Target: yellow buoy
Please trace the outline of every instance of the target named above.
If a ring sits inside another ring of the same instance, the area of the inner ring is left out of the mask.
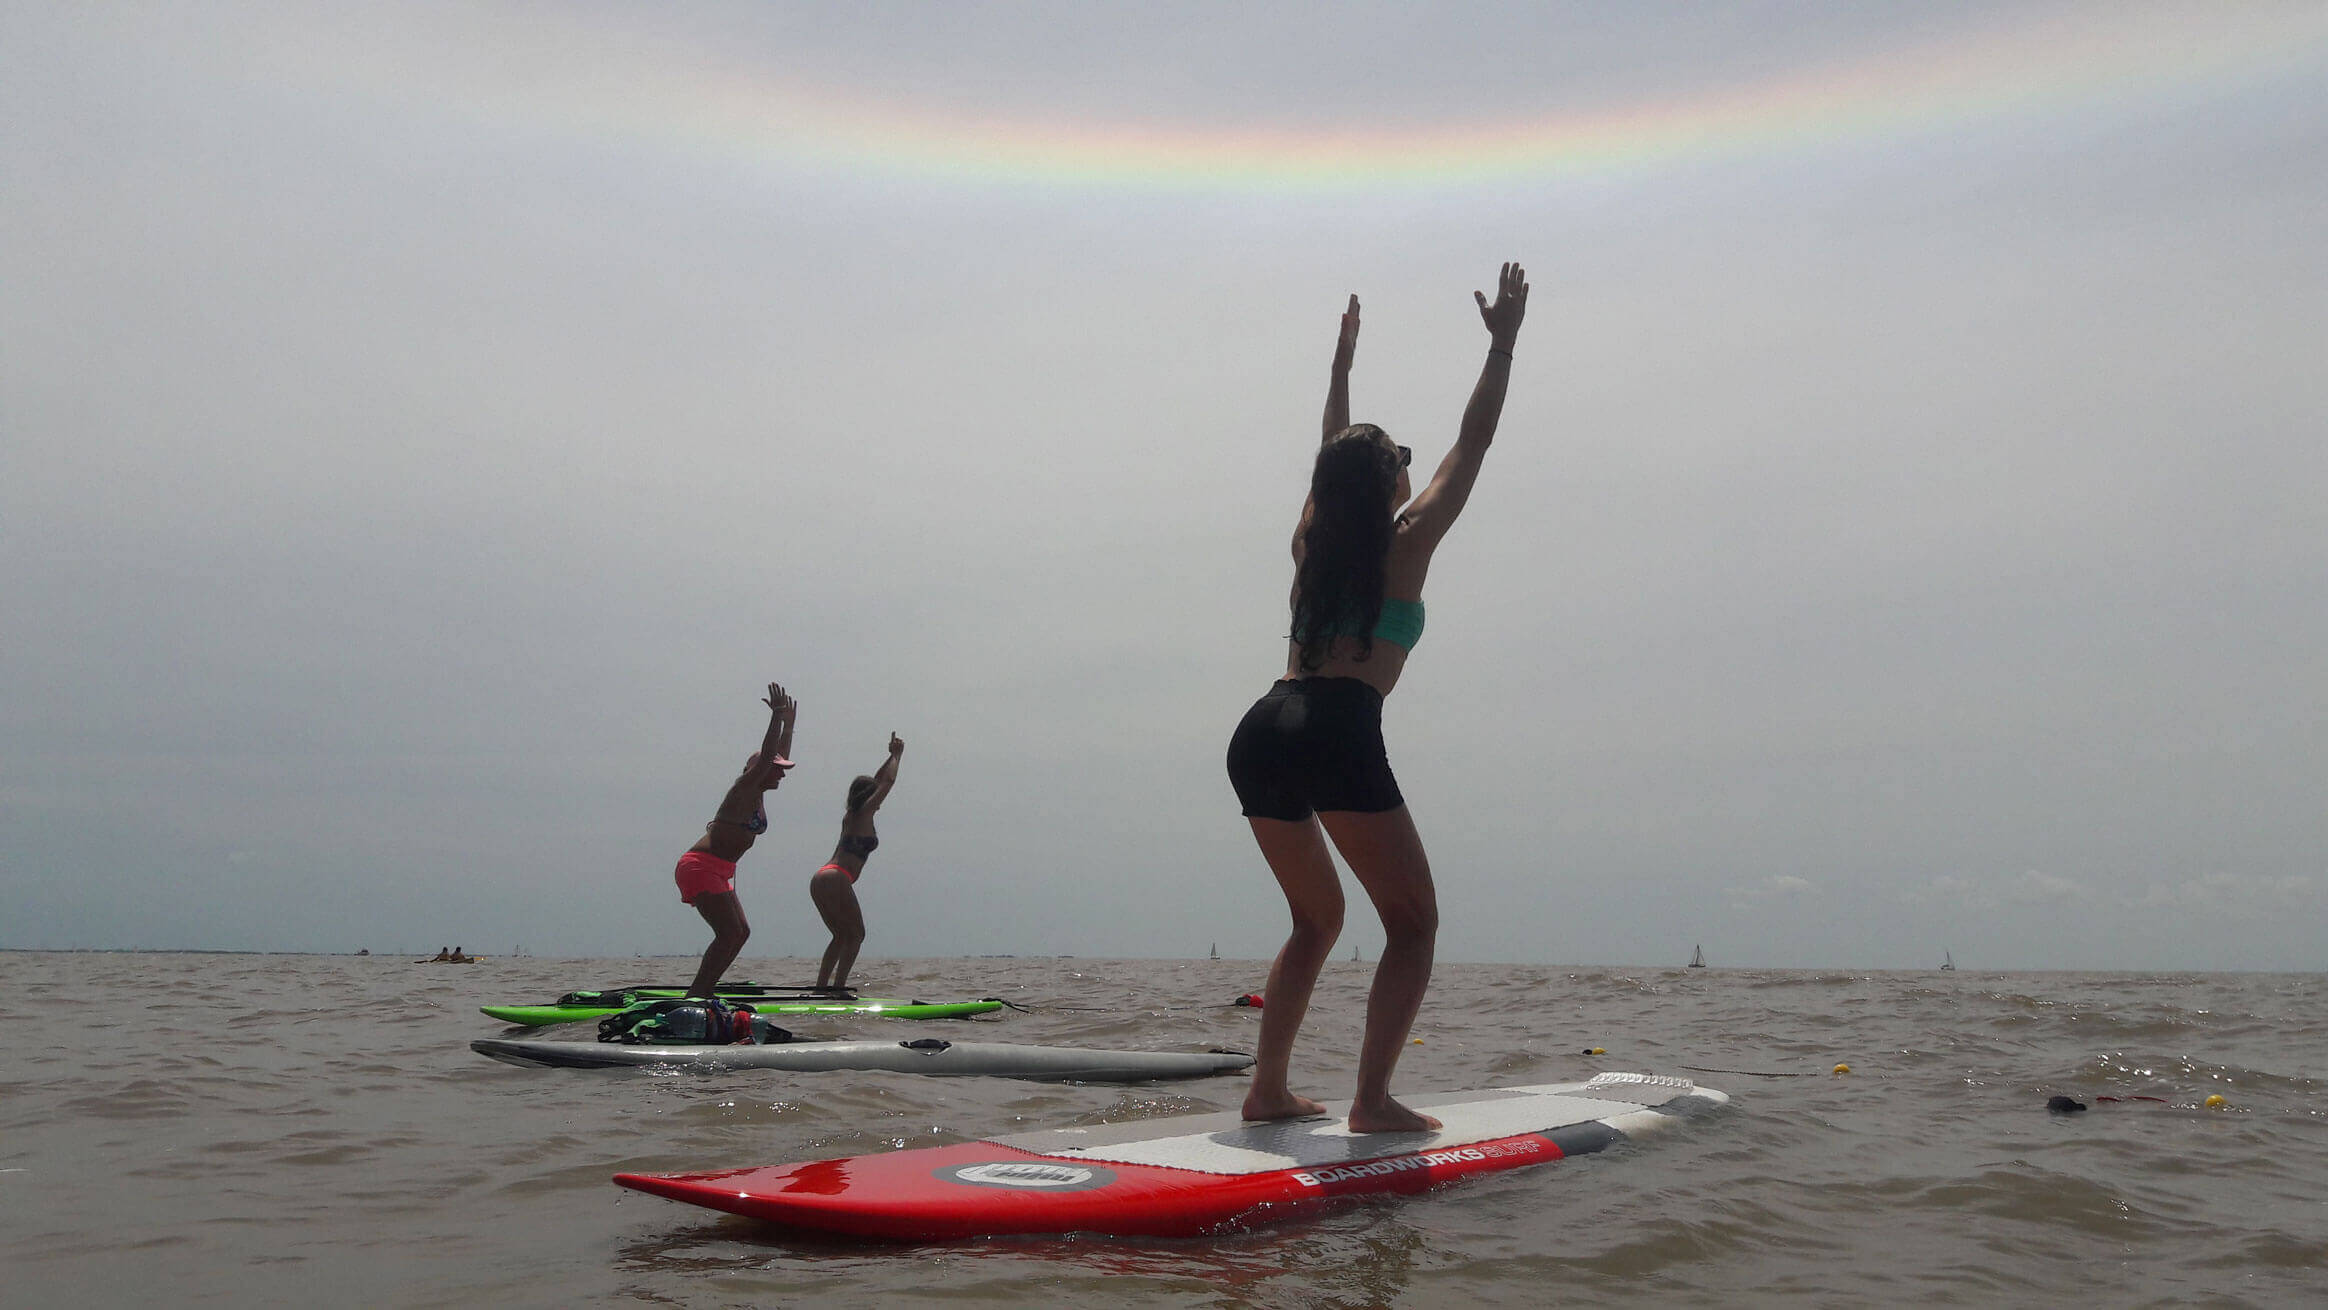
[[[2221,1108],[2227,1105],[2225,1098],[2219,1094],[2211,1094],[2205,1100],[2204,1105],[2208,1108]]]
[[[1412,1039],[1412,1044],[1420,1045],[1425,1043],[1422,1038],[1417,1037]]]
[[[1832,1071],[1833,1075],[1840,1076],[1849,1074],[1851,1071],[1849,1064],[1840,1063],[1835,1065]]]

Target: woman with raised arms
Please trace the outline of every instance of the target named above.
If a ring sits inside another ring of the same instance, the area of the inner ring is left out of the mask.
[[[735,889],[736,863],[767,828],[764,795],[777,787],[793,764],[789,758],[798,705],[778,684],[770,683],[764,702],[772,714],[759,751],[748,757],[743,771],[731,785],[700,840],[681,856],[674,873],[682,902],[694,907],[715,932],[686,995],[692,997],[713,998],[718,982],[748,939],[750,930]]]
[[[878,841],[873,818],[895,783],[905,744],[892,732],[885,762],[871,775],[859,775],[850,784],[838,842],[831,859],[812,876],[810,887],[813,902],[832,936],[821,962],[816,986],[820,990],[843,990],[866,934],[854,887]]]
[[[1348,381],[1359,329],[1359,302],[1354,294],[1341,321],[1309,496],[1294,534],[1290,645],[1285,674],[1245,715],[1228,745],[1228,772],[1257,843],[1289,903],[1293,927],[1269,974],[1253,1081],[1242,1111],[1248,1120],[1320,1115],[1322,1106],[1288,1087],[1290,1054],[1317,979],[1343,923],[1344,895],[1326,843],[1329,837],[1376,908],[1387,937],[1370,993],[1349,1125],[1353,1132],[1430,1131],[1441,1124],[1394,1101],[1388,1086],[1430,980],[1438,915],[1428,857],[1388,765],[1380,714],[1423,630],[1422,590],[1433,553],[1468,500],[1498,423],[1528,292],[1522,267],[1505,263],[1494,302],[1474,292],[1491,343],[1453,445],[1420,495],[1411,495],[1409,450],[1371,424],[1350,425]]]

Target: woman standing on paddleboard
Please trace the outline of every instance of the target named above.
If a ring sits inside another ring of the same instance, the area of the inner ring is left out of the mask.
[[[817,989],[844,989],[865,935],[862,914],[853,889],[878,841],[872,818],[893,787],[905,745],[893,732],[889,742],[888,757],[873,775],[860,775],[850,783],[839,841],[829,862],[812,875],[810,886],[812,900],[833,937],[821,961]]]
[[[1497,427],[1529,286],[1519,264],[1504,264],[1494,302],[1474,292],[1491,343],[1455,443],[1424,490],[1410,499],[1409,452],[1373,424],[1349,424],[1348,380],[1360,323],[1356,295],[1342,318],[1310,491],[1291,545],[1296,569],[1287,673],[1244,715],[1226,754],[1230,777],[1261,851],[1289,902],[1293,930],[1270,971],[1246,1119],[1276,1119],[1322,1114],[1322,1106],[1288,1088],[1289,1059],[1315,983],[1342,926],[1345,897],[1325,841],[1329,837],[1375,906],[1387,936],[1370,994],[1349,1125],[1356,1132],[1436,1130],[1440,1123],[1392,1100],[1388,1085],[1430,979],[1438,915],[1427,854],[1391,772],[1381,734],[1381,710],[1423,630],[1422,589],[1432,554],[1467,502]]]
[[[736,863],[767,827],[764,794],[776,788],[792,765],[789,757],[798,704],[778,684],[770,683],[764,702],[772,716],[759,751],[748,758],[743,771],[729,789],[701,839],[680,858],[674,873],[682,902],[694,906],[715,933],[686,995],[708,999],[751,933],[735,889]]]

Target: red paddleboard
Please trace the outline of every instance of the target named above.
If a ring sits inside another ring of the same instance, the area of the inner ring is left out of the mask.
[[[986,1141],[788,1165],[677,1175],[618,1174],[613,1181],[627,1188],[805,1230],[893,1240],[924,1241],[991,1235],[1083,1232],[1127,1236],[1191,1236],[1279,1220],[1299,1209],[1355,1194],[1417,1192],[1467,1175],[1543,1163],[1598,1150],[1729,1100],[1723,1093],[1677,1078],[1605,1073],[1587,1083],[1521,1087],[1416,1098],[1409,1103],[1444,1121],[1438,1132],[1353,1134],[1342,1114],[1254,1124],[1223,1113],[1013,1135]]]

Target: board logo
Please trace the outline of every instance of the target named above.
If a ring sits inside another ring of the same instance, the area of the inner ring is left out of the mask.
[[[1530,1138],[1505,1142],[1492,1142],[1475,1146],[1380,1159],[1355,1165],[1293,1172],[1292,1179],[1306,1187],[1321,1187],[1331,1184],[1512,1156],[1536,1154],[1542,1144]]]
[[[1106,1186],[1115,1180],[1112,1170],[1038,1161],[998,1161],[949,1167],[935,1171],[935,1178],[975,1186],[1023,1190],[1064,1191],[1087,1190]]]

